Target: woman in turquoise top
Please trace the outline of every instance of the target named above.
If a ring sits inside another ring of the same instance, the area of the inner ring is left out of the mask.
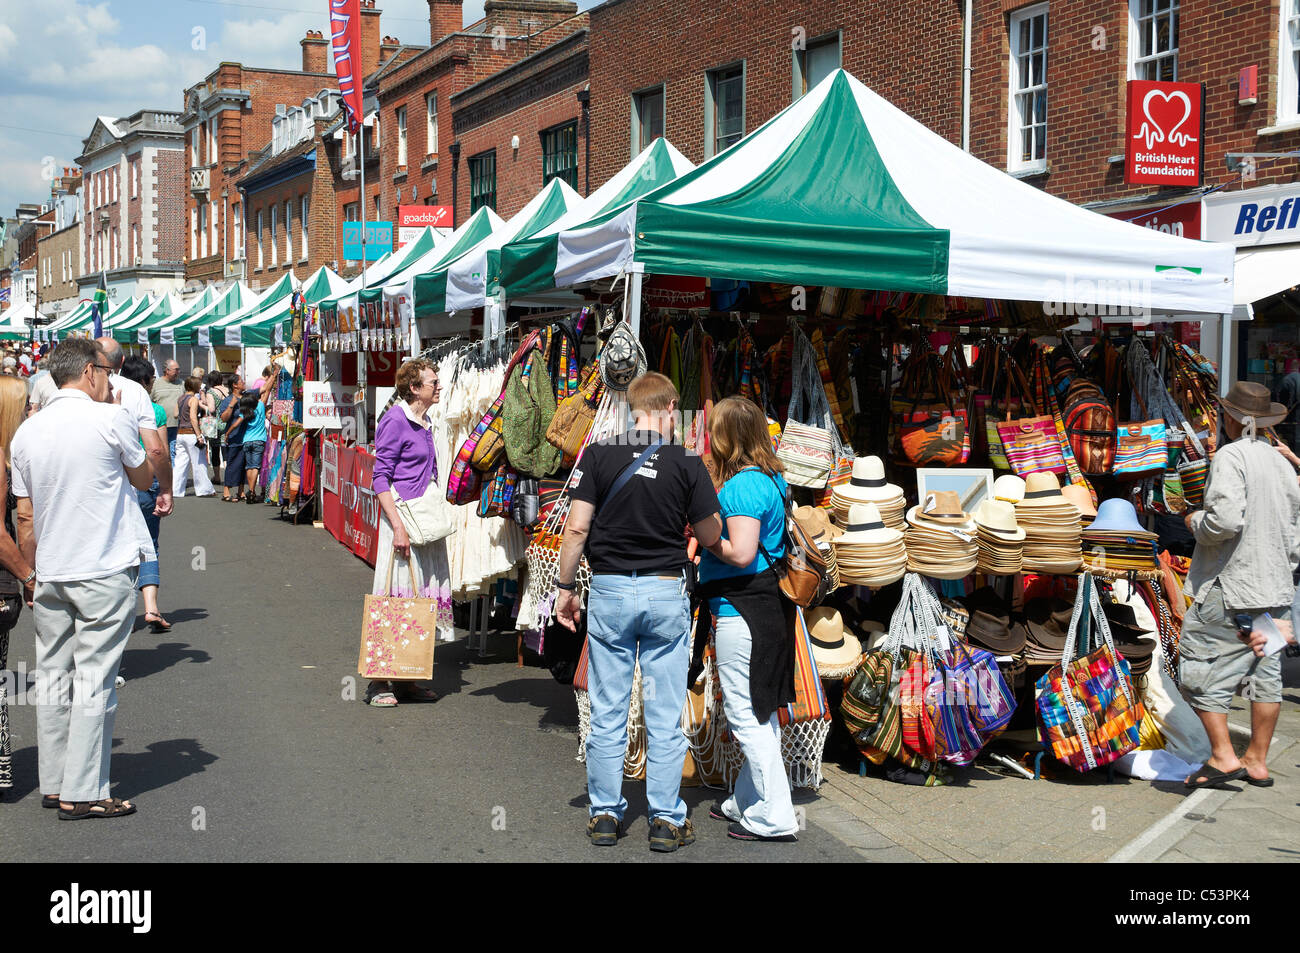
[[[724,525],[721,540],[700,557],[699,574],[702,595],[713,596],[718,589],[727,593],[709,599],[716,620],[715,637],[716,663],[727,721],[746,758],[731,796],[710,811],[713,818],[730,821],[729,836],[743,840],[793,840],[798,827],[781,752],[777,708],[793,700],[793,632],[771,568],[784,554],[787,487],[770,442],[765,414],[758,405],[744,398],[730,397],[718,403],[709,418],[711,452],[721,486],[718,493]]]

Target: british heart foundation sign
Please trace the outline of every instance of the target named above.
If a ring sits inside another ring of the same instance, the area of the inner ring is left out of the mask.
[[[1148,184],[1182,186],[1197,186],[1201,179],[1202,89],[1200,84],[1134,80],[1127,83],[1126,162],[1125,182],[1132,184]]]

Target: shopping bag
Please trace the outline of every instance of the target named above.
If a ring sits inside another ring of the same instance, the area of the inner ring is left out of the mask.
[[[1083,573],[1061,660],[1036,682],[1039,739],[1057,759],[1081,773],[1112,762],[1138,747],[1144,708],[1132,686],[1129,664],[1116,650],[1092,577]],[[1100,647],[1080,658],[1075,658],[1079,626],[1086,612],[1092,631],[1101,633]]]
[[[1044,415],[997,423],[996,429],[1010,468],[1017,475],[1023,477],[1036,472],[1050,471],[1059,475],[1066,473],[1066,466],[1053,417]]]
[[[379,680],[426,680],[432,678],[438,611],[437,601],[433,599],[366,594],[364,604],[358,666],[358,673],[363,677]],[[417,560],[411,559],[409,565],[415,592],[421,591]],[[396,553],[390,550],[385,589],[391,593],[392,574]]]
[[[796,605],[794,614],[795,676],[795,701],[778,709],[779,722],[781,726],[809,721],[831,720],[831,713],[812,652],[811,637],[805,620],[803,608]]]
[[[1120,480],[1138,480],[1162,472],[1166,465],[1166,429],[1163,418],[1119,425],[1114,470],[1114,476]]]

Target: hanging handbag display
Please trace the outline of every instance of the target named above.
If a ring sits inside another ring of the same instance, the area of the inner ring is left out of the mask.
[[[562,460],[561,451],[546,441],[546,431],[556,412],[556,402],[551,379],[547,373],[545,355],[538,349],[511,372],[505,388],[501,413],[505,457],[520,474],[538,477],[549,476],[559,468]]]
[[[1048,471],[1060,475],[1068,472],[1053,417],[1049,416],[1036,416],[997,423],[996,430],[1010,468],[1016,475],[1023,477],[1033,473]]]
[[[518,479],[518,473],[508,466],[503,465],[492,474],[490,479],[484,481],[476,515],[484,519],[509,515]]]
[[[1081,772],[1110,763],[1138,747],[1140,724],[1145,714],[1143,706],[1132,686],[1129,663],[1117,652],[1092,577],[1086,573],[1079,576],[1079,590],[1060,661],[1036,682],[1039,741],[1050,748],[1054,758]],[[1077,640],[1086,641],[1090,632],[1100,632],[1099,648],[1076,659]]]
[[[498,468],[505,461],[505,446],[503,432],[502,401],[498,398],[485,414],[481,423],[486,424],[476,443],[470,462],[473,468],[483,474],[489,474]]]
[[[925,351],[918,361],[909,361],[910,373],[906,370],[900,392],[912,395],[910,402],[905,398],[894,398],[894,405],[904,404],[898,423],[898,442],[896,455],[904,465],[917,467],[932,466],[957,466],[968,461],[970,454],[969,414],[960,384],[941,364],[937,356],[931,351]]]
[[[521,477],[518,481],[513,494],[509,512],[516,524],[526,531],[530,531],[536,528],[540,521],[539,481],[532,477]]]
[[[603,385],[598,362],[594,362],[589,366],[579,391],[561,400],[545,433],[547,441],[562,452],[563,457],[562,464],[571,464],[584,443],[594,421]]]
[[[1114,413],[1101,388],[1089,381],[1076,379],[1065,396],[1063,417],[1068,440],[1083,476],[1105,476],[1111,474],[1115,463],[1117,426]]]
[[[1166,465],[1166,429],[1164,420],[1156,419],[1119,425],[1117,436],[1117,445],[1113,475],[1119,480],[1139,480],[1162,472]]]
[[[817,489],[825,487],[835,460],[835,439],[832,435],[834,425],[825,391],[808,338],[801,330],[795,327],[795,350],[792,365],[793,385],[788,422],[783,430],[777,454],[785,467],[785,479],[789,484]]]
[[[432,678],[437,628],[438,607],[436,599],[392,596],[392,575],[396,557],[396,552],[390,549],[384,595],[367,594],[364,599],[363,616],[358,665],[358,673],[363,677],[380,680],[426,680]],[[418,560],[409,559],[409,570],[416,593],[422,588],[418,572]]]

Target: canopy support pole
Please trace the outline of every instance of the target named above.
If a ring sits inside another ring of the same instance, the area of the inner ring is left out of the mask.
[[[643,273],[639,270],[630,272],[628,276],[627,294],[629,298],[627,313],[630,327],[634,338],[639,341],[640,335],[642,288]]]
[[[1235,377],[1235,373],[1230,373],[1230,364],[1235,358],[1232,338],[1235,330],[1235,324],[1232,320],[1232,313],[1224,313],[1220,315],[1219,374],[1219,397],[1227,396],[1229,389],[1229,376]]]
[[[483,340],[498,340],[504,336],[505,328],[505,315],[506,311],[504,302],[499,292],[485,300]]]

